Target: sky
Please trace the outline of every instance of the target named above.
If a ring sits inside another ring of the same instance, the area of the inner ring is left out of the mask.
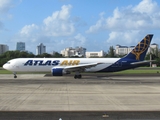
[[[118,44],[128,46],[134,46],[143,39],[146,34],[155,34],[151,42],[160,45],[160,0],[0,0],[0,44],[6,44],[9,46],[9,50],[16,50],[16,42],[25,42],[26,46],[26,50],[31,52],[36,53],[36,46],[42,43],[46,46],[46,52],[50,54],[53,50],[59,52],[65,48],[70,47],[77,47],[77,46],[86,48],[88,52],[91,51],[97,51],[104,50],[106,53],[111,45],[114,47]]]

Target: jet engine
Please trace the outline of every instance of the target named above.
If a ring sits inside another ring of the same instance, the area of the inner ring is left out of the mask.
[[[64,68],[55,67],[51,69],[51,72],[53,76],[63,76],[65,74],[70,74],[70,72],[65,70],[64,69]]]

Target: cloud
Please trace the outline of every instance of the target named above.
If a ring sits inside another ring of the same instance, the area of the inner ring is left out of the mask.
[[[13,3],[12,0],[0,0],[0,13],[7,13],[9,10],[10,9],[13,7]]]
[[[13,0],[15,1],[11,0],[0,0],[0,30],[4,31],[2,30],[8,30],[8,28],[5,28],[5,26],[4,21],[5,21],[12,18],[12,14],[9,14],[9,10],[13,8],[17,2],[18,1],[19,4],[20,1],[19,0]]]
[[[21,39],[21,41],[28,42],[36,42],[40,41],[40,37],[43,37],[43,34],[41,34],[41,30],[40,30],[39,26],[38,26],[34,24],[30,24],[32,25],[26,25],[21,29],[19,33],[16,37],[16,41],[17,39]]]
[[[96,24],[91,26],[86,32],[88,33],[92,33],[103,30],[107,30],[111,31],[116,30],[114,31],[129,30],[140,30],[151,29],[160,28],[160,24],[158,24],[158,21],[160,17],[160,7],[156,4],[158,3],[151,1],[153,0],[143,0],[136,6],[128,6],[122,9],[116,8],[113,12],[113,16],[107,17],[109,18],[104,18],[102,14],[99,20],[98,20]]]
[[[136,12],[150,14],[151,16],[154,12],[158,12],[156,11],[160,9],[159,8],[156,2],[155,2],[151,0],[145,0],[141,1],[138,5],[133,8],[133,11]]]
[[[6,17],[8,18],[12,18],[12,15],[7,13],[9,12],[8,11],[12,8],[13,8],[14,5],[12,0],[0,0],[0,31],[3,30],[5,30],[3,21],[4,21]]]
[[[27,35],[27,36],[31,34],[33,33],[31,32],[36,32],[34,31],[39,29],[39,27],[37,25],[33,24],[29,25],[27,25],[22,28],[20,32],[22,35]]]
[[[70,47],[70,45],[75,45],[76,43],[83,44],[84,44],[85,40],[85,39],[81,34],[77,34],[74,38],[75,26],[70,17],[70,14],[72,6],[70,5],[63,5],[61,8],[61,10],[53,12],[53,14],[52,15],[47,17],[43,20],[41,25],[32,24],[28,25],[26,25],[19,31],[18,35],[14,38],[15,40],[16,41],[20,39],[20,40],[25,42],[29,44],[31,42],[37,44],[44,41],[45,39],[46,44],[48,44],[47,48],[52,49],[53,49],[53,47],[58,50],[63,49],[62,46]],[[49,48],[49,45],[52,45],[53,44],[52,48],[51,46]],[[60,49],[59,45],[60,46],[62,47]],[[57,45],[58,47],[56,47]],[[70,37],[71,36],[73,37]]]
[[[134,41],[134,36],[138,37],[140,33],[144,33],[148,31],[157,30],[155,29],[160,29],[159,18],[160,20],[160,6],[155,2],[151,0],[142,0],[140,3],[134,6],[129,6],[121,8],[115,8],[112,15],[106,18],[105,19],[104,14],[101,14],[99,19],[95,24],[95,25],[90,26],[86,33],[93,33],[103,31],[109,31],[109,37],[107,40],[108,43],[114,43],[118,40],[121,40],[126,43],[131,43],[131,41]]]
[[[141,32],[139,31],[135,31],[137,30],[133,31],[135,30],[132,31],[120,32],[113,31],[109,33],[109,39],[108,37],[107,42],[108,44],[113,43],[125,45],[128,45],[134,42],[138,42],[141,40],[136,38],[141,38],[137,35]]]
[[[77,34],[76,35],[72,37],[68,37],[64,39],[62,39],[56,42],[58,43],[55,43],[60,45],[58,46],[62,46],[63,44],[64,47],[62,49],[66,47],[73,47],[80,46],[84,46],[86,42],[86,37],[85,37],[79,33]]]
[[[86,38],[82,35],[80,33],[78,34],[74,37],[75,40],[74,41],[80,45],[84,45],[86,41]]]
[[[74,25],[70,19],[70,9],[73,7],[70,5],[64,5],[62,6],[60,11],[53,12],[53,14],[44,19],[42,25],[39,25],[39,26],[35,24],[27,25],[26,25],[20,30],[20,34],[22,35],[29,36],[27,37],[32,36],[34,35],[32,34],[36,34],[37,36],[38,32],[40,36],[57,37],[57,36],[59,37],[64,36],[68,36],[74,33],[75,30]],[[38,42],[38,39],[37,40]]]
[[[106,13],[103,13],[105,12],[99,14],[100,16],[100,18],[95,25],[93,25],[89,28],[90,29],[85,32],[87,33],[94,33],[98,31],[104,30],[105,29],[103,25],[107,23],[105,23],[105,18],[102,16]]]
[[[50,16],[44,19],[43,24],[44,22],[44,28],[43,30],[45,31],[46,35],[51,36],[67,36],[73,34],[75,30],[74,25],[70,18],[70,11],[72,7],[71,5],[64,5],[62,6],[60,11],[57,11],[52,14],[52,16]]]
[[[146,31],[158,29],[160,28],[159,20],[160,18],[160,8],[157,4],[157,3],[151,0],[142,0],[140,3],[134,6],[128,6],[121,8],[115,8],[110,16],[106,18],[105,16],[105,12],[101,12],[99,15],[99,18],[95,24],[91,26],[86,30],[87,36],[87,38],[83,35],[81,34],[84,32],[78,32],[81,28],[79,27],[85,26],[85,28],[83,27],[85,30],[86,26],[87,25],[82,25],[78,26],[81,22],[81,18],[79,17],[71,17],[71,13],[72,7],[71,5],[63,5],[60,9],[60,10],[55,11],[50,15],[48,17],[44,18],[41,24],[42,25],[37,25],[34,23],[29,25],[25,25],[20,31],[18,36],[17,39],[18,40],[24,41],[28,43],[33,42],[36,44],[41,42],[45,40],[45,41],[47,48],[51,49],[55,49],[59,51],[67,47],[84,46],[91,47],[98,50],[99,46],[106,46],[100,40],[98,42],[96,41],[97,37],[89,36],[91,33],[95,33],[102,32],[101,36],[102,40],[106,40],[106,44],[109,45],[121,44],[126,45],[134,45],[134,42],[138,42],[141,37],[146,34]],[[107,31],[109,35],[106,37],[106,33],[105,36],[106,38],[102,38],[105,37],[102,35],[104,35],[102,31]],[[94,39],[95,40],[94,45],[90,46],[91,41],[87,40],[88,39],[86,38],[92,39],[92,44]],[[145,7],[143,6],[147,6],[147,10]],[[93,35],[96,36],[96,34]],[[97,47],[92,47],[95,46]]]

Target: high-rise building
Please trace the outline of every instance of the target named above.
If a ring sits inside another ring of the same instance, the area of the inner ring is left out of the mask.
[[[37,46],[36,51],[36,55],[40,55],[44,53],[46,53],[46,46],[43,45],[43,43],[41,43]]]
[[[6,45],[2,44],[0,44],[0,54],[2,54],[8,51],[9,49],[10,48]]]
[[[17,42],[16,49],[17,50],[21,51],[25,51],[25,43],[23,42]]]

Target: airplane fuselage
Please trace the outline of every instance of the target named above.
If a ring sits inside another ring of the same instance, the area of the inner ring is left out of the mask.
[[[14,59],[7,62],[3,67],[11,71],[18,72],[50,72],[52,68],[56,67],[61,68],[65,68],[69,66],[75,66],[92,63],[102,63],[95,66],[89,68],[85,68],[85,71],[90,72],[107,72],[120,71],[122,68],[122,70],[126,68],[131,67],[130,62],[125,60],[118,61],[121,59],[119,58],[16,58],[18,59]],[[131,65],[134,67],[136,66]],[[131,62],[136,62],[134,61],[133,61]]]

